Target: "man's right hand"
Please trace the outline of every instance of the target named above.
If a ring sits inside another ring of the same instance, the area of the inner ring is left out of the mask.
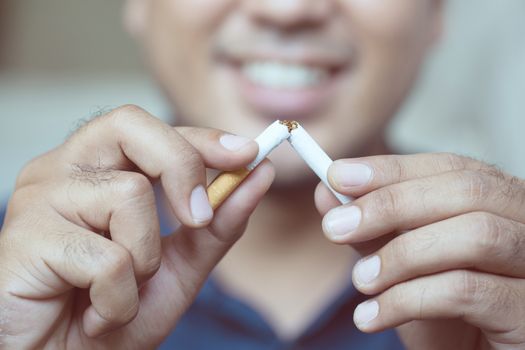
[[[153,348],[165,338],[192,301],[211,270],[243,232],[248,218],[273,180],[273,167],[267,162],[260,165],[213,215],[205,194],[205,167],[226,170],[237,169],[249,163],[257,154],[257,144],[252,141],[247,142],[217,130],[196,128],[172,128],[135,106],[124,106],[92,121],[83,127],[61,146],[29,163],[20,174],[0,236],[0,347],[10,348],[133,349]],[[153,184],[157,179],[161,182],[172,210],[182,225],[176,234],[160,238]]]

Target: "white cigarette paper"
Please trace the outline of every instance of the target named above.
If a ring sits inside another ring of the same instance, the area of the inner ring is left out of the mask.
[[[213,209],[217,209],[242,182],[249,174],[254,169],[268,156],[270,152],[278,146],[290,136],[288,127],[277,120],[264,130],[255,140],[259,147],[258,153],[255,159],[244,168],[235,171],[223,172],[213,180],[207,189],[207,193],[210,204]]]
[[[264,130],[255,140],[259,146],[259,151],[255,159],[244,168],[235,171],[223,172],[208,186],[207,192],[210,204],[214,210],[221,205],[226,199],[242,182],[249,174],[254,169],[278,146],[287,139],[294,149],[342,204],[346,204],[352,201],[352,198],[341,194],[335,191],[330,185],[327,178],[328,169],[332,162],[329,157],[306,131],[296,121],[281,121],[277,120]]]
[[[330,190],[341,203],[344,204],[350,203],[353,199],[352,198],[341,194],[335,191],[329,184],[327,176],[329,167],[333,162],[317,143],[306,131],[303,127],[296,123],[296,127],[292,129],[288,141],[294,149],[321,180]]]
[[[255,140],[259,147],[259,151],[254,161],[245,167],[251,171],[258,165],[278,146],[285,140],[289,138],[290,134],[287,126],[277,120],[264,130]]]

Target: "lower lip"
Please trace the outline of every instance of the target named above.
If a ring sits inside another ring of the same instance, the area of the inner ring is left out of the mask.
[[[271,119],[275,118],[301,120],[309,119],[326,106],[334,94],[337,82],[337,75],[333,75],[318,85],[311,87],[299,89],[278,89],[262,86],[254,83],[242,74],[239,69],[232,67],[232,72],[238,86],[241,98],[253,109],[257,112]]]

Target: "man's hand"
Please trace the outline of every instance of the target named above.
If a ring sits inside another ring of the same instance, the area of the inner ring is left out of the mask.
[[[258,151],[254,141],[240,139],[217,130],[193,128],[172,128],[135,106],[124,106],[87,124],[61,146],[29,163],[19,176],[0,237],[0,345],[7,348],[136,349],[152,348],[161,342],[193,300],[210,271],[241,234],[249,216],[273,180],[273,167],[268,163],[262,163],[214,215],[205,196],[205,167],[226,170],[238,169],[250,162]],[[160,239],[153,184],[157,179],[161,183],[172,209],[182,226],[176,234]]]
[[[341,193],[358,197],[351,205],[338,206],[325,187],[319,186],[316,195],[316,204],[324,215],[323,226],[326,235],[335,243],[352,245],[368,255],[354,266],[353,280],[357,289],[366,294],[377,296],[357,307],[354,316],[356,326],[367,333],[400,326],[399,331],[409,349],[525,349],[525,181],[503,173],[493,167],[471,159],[449,154],[423,154],[407,156],[381,156],[336,161],[329,170],[330,184]]]

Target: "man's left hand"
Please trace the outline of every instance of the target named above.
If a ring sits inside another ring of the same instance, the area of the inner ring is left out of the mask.
[[[329,179],[333,188],[342,193],[357,198],[353,203],[341,207],[322,184],[316,192],[316,205],[324,215],[323,229],[331,241],[340,244],[350,244],[366,255],[353,269],[353,281],[357,289],[366,295],[377,295],[356,308],[354,320],[358,328],[368,333],[400,326],[400,334],[409,349],[525,349],[525,181],[502,172],[494,167],[466,157],[441,153],[400,156],[378,156],[356,159],[337,160],[329,170]]]

